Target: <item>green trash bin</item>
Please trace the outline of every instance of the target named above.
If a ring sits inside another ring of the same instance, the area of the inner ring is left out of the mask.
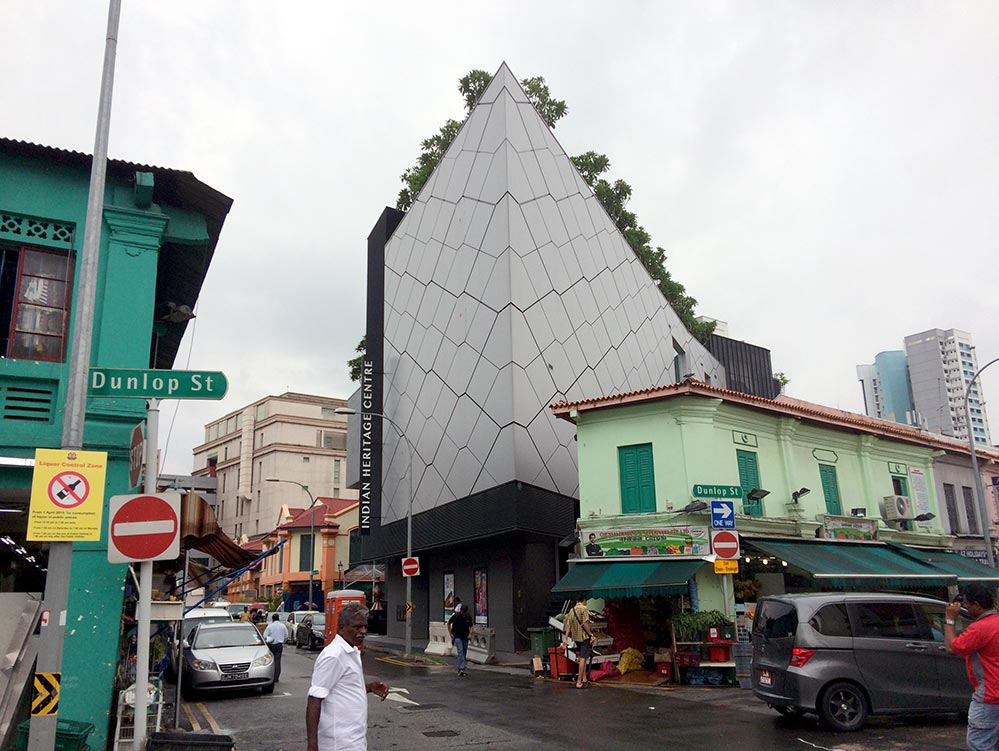
[[[86,742],[87,737],[96,729],[94,724],[69,720],[57,719],[56,733],[54,747],[55,751],[89,751],[90,747]],[[17,734],[15,745],[16,751],[27,751],[30,732],[30,720],[26,720],[17,725]]]
[[[551,627],[542,627],[540,628],[529,628],[528,631],[531,639],[532,655],[538,657],[547,658],[549,654],[549,649],[557,646],[558,642],[555,629]]]

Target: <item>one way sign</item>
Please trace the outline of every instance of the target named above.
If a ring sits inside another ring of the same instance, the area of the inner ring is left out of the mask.
[[[711,525],[713,529],[735,529],[734,501],[729,500],[711,500]]]

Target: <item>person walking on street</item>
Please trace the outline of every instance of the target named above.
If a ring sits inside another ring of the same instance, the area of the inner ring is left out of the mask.
[[[457,651],[457,669],[459,677],[466,677],[467,655],[468,643],[472,622],[465,606],[459,603],[456,607],[454,612],[447,622],[448,632]]]
[[[286,625],[280,621],[280,614],[274,613],[272,616],[272,622],[268,624],[263,633],[263,637],[275,660],[274,680],[277,682],[280,676],[283,647],[288,637],[288,631]]]
[[[587,595],[580,595],[575,605],[567,614],[564,619],[564,629],[563,648],[567,647],[569,638],[574,642],[577,654],[578,672],[576,683],[576,689],[589,688],[589,681],[587,671],[587,666],[589,659],[592,655],[592,631],[589,621],[589,611],[586,605]]]
[[[247,606],[243,606],[243,611],[239,614],[239,618],[240,622],[251,622],[251,616]]]
[[[969,751],[996,751],[999,747],[999,615],[995,608],[995,591],[981,584],[971,584],[964,590],[964,594],[946,606],[944,637],[946,649],[949,653],[965,657],[968,677],[974,691],[968,711],[967,746]],[[955,626],[962,604],[974,620],[958,636]]]
[[[365,751],[367,747],[367,693],[374,693],[384,701],[389,691],[388,686],[381,681],[364,682],[360,650],[367,632],[368,609],[359,603],[349,603],[340,610],[337,622],[337,634],[333,641],[323,649],[316,661],[308,694],[306,713],[307,751]]]

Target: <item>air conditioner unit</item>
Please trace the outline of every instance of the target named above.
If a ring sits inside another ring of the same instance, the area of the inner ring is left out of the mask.
[[[914,518],[914,515],[910,498],[905,496],[893,495],[883,497],[883,516],[886,521],[909,520]]]

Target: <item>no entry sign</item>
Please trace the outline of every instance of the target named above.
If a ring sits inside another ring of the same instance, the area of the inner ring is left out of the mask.
[[[711,539],[712,549],[718,558],[728,560],[737,559],[740,554],[740,544],[737,532],[725,530],[713,530]]]
[[[404,577],[410,577],[419,575],[420,571],[419,561],[418,557],[402,558],[402,572]]]
[[[110,497],[109,506],[108,560],[112,563],[122,563],[173,559],[179,557],[180,507],[180,493],[163,493],[155,495],[122,495]]]

